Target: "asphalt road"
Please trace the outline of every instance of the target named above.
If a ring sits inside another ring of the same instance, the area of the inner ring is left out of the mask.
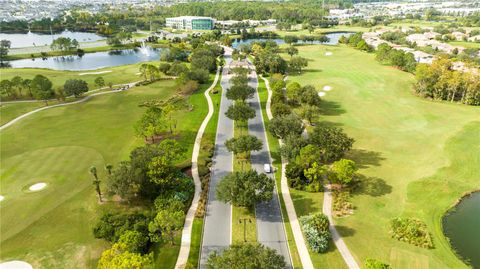
[[[229,82],[231,75],[228,74],[228,65],[231,60],[231,50],[226,50],[224,57],[225,59],[225,67],[223,70],[221,82],[222,89],[222,97],[219,106],[219,114],[216,138],[215,152],[213,158],[211,179],[210,180],[209,194],[205,219],[201,253],[200,264],[200,268],[205,268],[208,255],[215,250],[220,251],[228,247],[231,242],[231,205],[218,201],[215,193],[217,184],[229,173],[233,171],[233,155],[229,152],[225,146],[225,141],[233,137],[233,129],[234,131],[233,121],[225,116],[225,113],[233,101],[226,99],[226,90],[230,87]],[[218,104],[214,104],[216,107]]]
[[[279,200],[276,188],[275,187],[273,197],[270,201],[261,203],[256,205],[257,237],[258,242],[270,248],[274,249],[280,254],[284,256],[287,264],[287,268],[292,268],[291,260],[283,222]],[[268,144],[265,127],[263,123],[262,113],[258,95],[258,91],[256,91],[253,98],[248,100],[250,106],[254,108],[256,113],[256,117],[248,121],[249,134],[255,136],[263,142],[263,148],[259,151],[251,153],[251,158],[252,168],[260,173],[264,173],[264,164],[271,164],[270,154],[268,148]],[[249,76],[249,85],[256,89],[258,86],[258,78],[256,72],[253,70]],[[268,176],[274,179],[272,172]]]

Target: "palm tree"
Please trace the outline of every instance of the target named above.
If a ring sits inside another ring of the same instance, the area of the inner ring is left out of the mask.
[[[107,164],[106,163],[105,168],[107,171],[110,176],[112,174],[112,170],[113,166],[112,164]]]
[[[95,166],[91,166],[89,171],[94,177],[93,185],[94,184],[96,188],[96,191],[99,197],[99,201],[102,202],[102,196],[100,186],[100,182],[102,182],[98,179],[97,170]]]

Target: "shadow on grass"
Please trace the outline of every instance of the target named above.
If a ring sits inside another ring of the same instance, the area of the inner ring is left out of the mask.
[[[320,104],[320,115],[333,116],[337,116],[346,113],[346,110],[343,108],[342,107],[339,102],[325,100],[323,99]]]
[[[335,225],[335,227],[339,233],[342,237],[350,237],[354,235],[355,235],[356,231],[353,229],[345,226],[339,225]]]
[[[307,196],[311,193],[300,191],[292,191],[290,194],[293,201],[295,205],[295,208],[299,217],[310,214],[316,212],[321,212],[322,208],[320,207],[318,203],[315,202],[310,198]]]
[[[358,168],[367,168],[371,166],[379,166],[381,161],[385,160],[386,159],[382,157],[380,152],[371,151],[362,149],[353,149],[348,152],[347,157],[348,158],[356,162]]]
[[[363,194],[376,197],[381,196],[388,194],[392,192],[392,186],[388,185],[385,180],[382,179],[377,177],[368,177],[361,175],[359,177],[359,185],[353,193],[354,194]]]

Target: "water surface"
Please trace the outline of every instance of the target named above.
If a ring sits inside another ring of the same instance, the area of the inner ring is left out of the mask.
[[[345,36],[347,37],[354,33],[352,32],[332,32],[330,33],[325,33],[325,34],[329,39],[329,41],[325,42],[321,42],[317,41],[309,42],[298,41],[297,44],[318,44],[333,45],[337,45],[341,36]],[[238,48],[241,44],[250,44],[254,42],[263,42],[269,40],[276,42],[279,45],[285,44],[284,40],[280,38],[269,39],[265,38],[251,38],[247,39],[237,39],[232,43],[232,47],[234,48]]]
[[[53,35],[47,34],[39,34],[30,32],[26,34],[14,33],[12,34],[0,33],[0,41],[5,39],[11,41],[11,48],[19,48],[37,46],[48,46],[52,43],[53,39],[60,37],[67,37],[75,39],[79,42],[91,42],[101,40],[106,38],[93,33],[81,32],[72,32],[67,30],[60,33],[54,34]]]
[[[461,257],[465,260],[469,260],[473,268],[480,268],[480,192],[476,192],[466,197],[450,212],[443,218],[443,227],[445,235],[449,238],[452,246]]]
[[[27,59],[11,61],[9,63],[12,68],[47,68],[57,70],[69,70],[73,71],[84,70],[90,70],[109,67],[131,64],[142,62],[159,60],[160,54],[163,49],[145,47],[136,49],[103,52],[87,53],[80,57],[76,55],[67,56],[49,57],[45,59],[38,58],[32,59]]]

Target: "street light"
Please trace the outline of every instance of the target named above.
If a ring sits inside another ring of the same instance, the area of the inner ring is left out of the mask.
[[[244,242],[247,242],[246,237],[246,225],[248,220],[248,223],[252,223],[251,219],[247,218],[241,218],[239,219],[239,223],[240,225],[243,221],[244,227]]]

